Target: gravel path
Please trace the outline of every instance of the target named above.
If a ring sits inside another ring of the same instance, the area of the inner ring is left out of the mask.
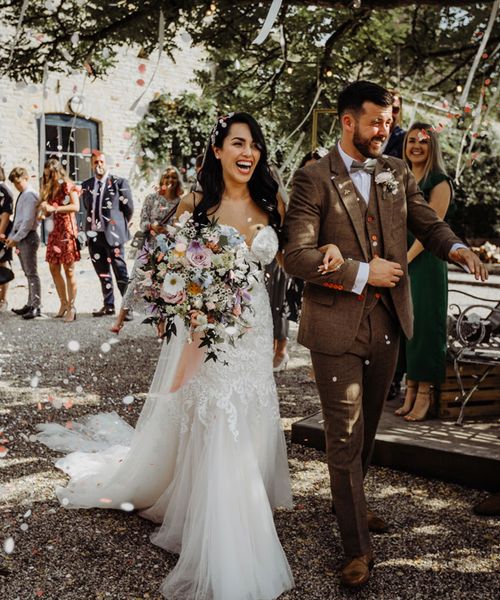
[[[135,515],[118,511],[64,510],[54,499],[53,486],[66,478],[52,466],[57,454],[30,439],[37,423],[50,420],[65,423],[90,412],[115,410],[130,422],[135,424],[155,366],[160,347],[148,326],[141,325],[138,319],[128,325],[116,340],[108,332],[112,318],[94,319],[89,316],[90,308],[100,306],[95,281],[84,264],[77,322],[68,325],[46,317],[27,323],[8,313],[0,314],[0,499],[0,598],[7,600],[51,599],[58,600],[116,600],[161,599],[157,588],[177,558],[152,545],[148,539],[155,526]],[[293,348],[291,367],[277,378],[283,420],[287,436],[295,505],[294,509],[276,511],[276,526],[296,579],[296,588],[281,600],[326,600],[350,598],[398,600],[440,599],[498,600],[500,596],[500,520],[475,517],[470,509],[485,493],[381,468],[372,469],[367,479],[366,489],[371,506],[392,523],[391,533],[373,537],[377,563],[368,587],[350,594],[339,588],[336,571],[342,559],[338,531],[330,510],[328,476],[323,453],[289,443],[291,422],[318,410],[318,398],[313,384],[307,382],[307,356],[303,349]],[[10,304],[21,305],[26,290],[13,288]],[[73,353],[67,344],[77,341],[80,349]],[[124,396],[135,396],[131,405],[123,402]],[[53,296],[44,305],[55,310]]]

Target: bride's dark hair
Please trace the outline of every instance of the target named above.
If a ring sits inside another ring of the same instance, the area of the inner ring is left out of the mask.
[[[278,184],[272,176],[268,162],[268,154],[262,130],[256,120],[249,114],[242,112],[236,112],[219,118],[212,131],[206,150],[202,167],[198,175],[198,180],[202,190],[202,199],[194,211],[194,221],[200,224],[205,224],[221,201],[224,189],[223,176],[221,162],[216,158],[213,147],[222,148],[224,140],[228,135],[231,125],[235,123],[243,123],[248,125],[254,142],[261,152],[259,160],[248,184],[251,197],[255,204],[268,213],[270,225],[279,231],[281,219],[278,209],[277,195],[278,191]]]

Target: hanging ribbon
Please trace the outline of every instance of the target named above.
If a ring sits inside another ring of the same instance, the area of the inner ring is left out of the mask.
[[[157,62],[151,77],[148,83],[143,91],[140,95],[134,102],[131,106],[129,110],[133,111],[136,109],[139,103],[148,90],[151,84],[155,77],[159,67],[160,61],[162,55],[165,36],[165,20],[164,15],[162,11],[160,11],[159,23],[158,36],[158,44],[159,48]]]
[[[481,42],[475,57],[465,85],[459,102],[462,107],[466,105],[468,97],[474,76],[493,28],[498,10],[500,5],[500,0],[496,0],[492,8],[489,21]]]
[[[21,10],[16,28],[16,31],[12,42],[9,59],[7,65],[0,71],[7,74],[11,65],[16,47],[20,36],[22,23],[23,23],[24,17],[28,6],[29,0],[24,0],[22,5]]]
[[[282,143],[283,146],[288,140],[294,136],[296,132],[300,130],[309,117],[313,110],[320,96],[322,89],[322,84],[319,84],[317,90],[316,94],[310,107],[307,113],[303,119],[300,123],[285,139]]]
[[[282,0],[274,0],[269,10],[268,14],[264,23],[257,37],[253,40],[252,44],[260,45],[266,40],[275,21],[281,7]]]
[[[39,137],[39,177],[41,181],[41,179],[43,172],[45,160],[46,131],[45,126],[45,100],[47,93],[48,67],[47,61],[46,63],[45,61],[43,70],[42,89],[41,114],[40,120]]]

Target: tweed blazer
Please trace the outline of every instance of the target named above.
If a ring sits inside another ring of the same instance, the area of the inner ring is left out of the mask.
[[[339,355],[347,352],[354,342],[362,318],[366,296],[365,292],[359,295],[352,292],[360,262],[369,262],[363,217],[358,205],[359,196],[336,146],[324,158],[297,171],[294,177],[291,196],[284,227],[284,267],[289,274],[304,279],[305,283],[298,339],[300,343],[314,351],[332,355]],[[410,170],[402,160],[384,155],[378,159],[372,179],[378,203],[380,223],[383,240],[383,258],[400,264],[404,273],[396,287],[388,288],[402,332],[410,339],[413,332],[413,319],[407,259],[407,228],[430,251],[446,262],[450,251],[454,243],[462,243],[426,202]],[[322,276],[317,269],[324,257],[318,248],[329,243],[337,244],[345,260],[339,271]],[[390,185],[375,182],[377,175],[385,171],[392,180]]]

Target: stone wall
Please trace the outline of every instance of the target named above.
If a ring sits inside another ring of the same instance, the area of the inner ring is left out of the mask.
[[[85,76],[84,70],[66,76],[58,73],[48,75],[46,100],[43,102],[42,85],[16,83],[6,78],[0,78],[0,163],[7,173],[16,165],[26,166],[33,177],[33,186],[38,188],[39,166],[39,142],[37,122],[43,109],[45,113],[64,113],[70,115],[68,100],[76,93],[84,97],[84,106],[81,117],[94,120],[99,124],[100,147],[108,157],[111,169],[115,174],[130,178],[134,170],[135,155],[126,129],[136,124],[144,113],[148,103],[156,92],[169,92],[175,95],[184,91],[198,91],[192,80],[195,69],[201,68],[204,59],[202,50],[190,47],[183,38],[179,37],[175,63],[165,55],[161,58],[155,78],[135,110],[131,110],[131,106],[144,90],[154,71],[158,55],[156,51],[148,59],[138,58],[138,47],[120,49],[118,65],[110,71],[104,80],[95,80]],[[141,200],[155,182],[132,181],[132,187],[139,208]],[[138,85],[137,80],[143,80],[146,85]]]

